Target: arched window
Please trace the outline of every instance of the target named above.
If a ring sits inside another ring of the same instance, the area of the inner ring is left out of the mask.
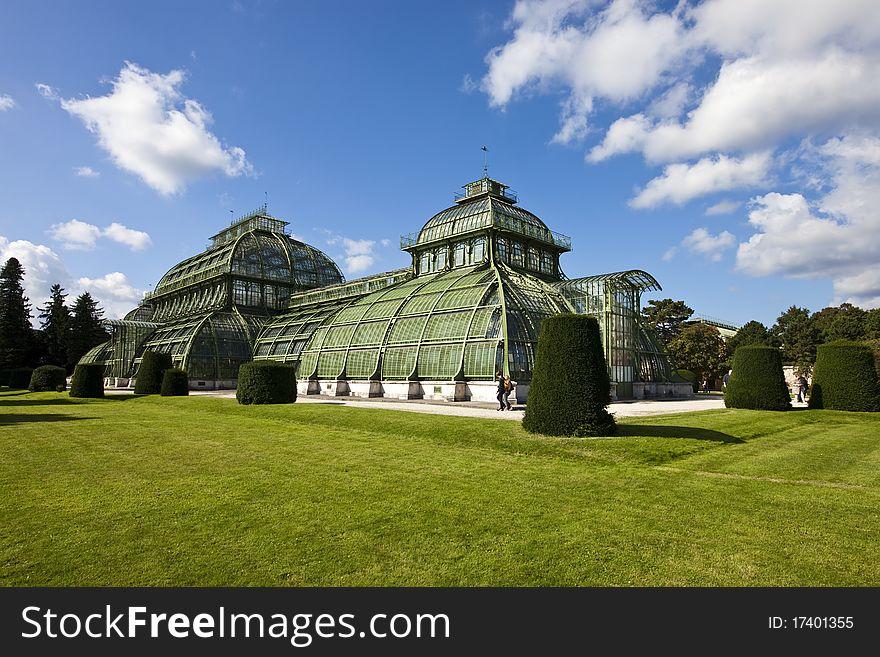
[[[459,242],[454,245],[454,259],[453,263],[456,267],[465,265],[466,255],[466,242]]]
[[[472,263],[478,263],[484,260],[485,254],[485,242],[484,238],[478,238],[473,241],[472,245],[471,254],[472,255],[471,260]]]

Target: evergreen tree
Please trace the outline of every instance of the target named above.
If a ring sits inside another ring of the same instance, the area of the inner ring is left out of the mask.
[[[72,308],[72,314],[70,322],[70,336],[68,342],[68,364],[70,368],[76,365],[85,353],[99,344],[108,340],[109,336],[102,324],[103,310],[87,291],[76,298]]]
[[[45,352],[44,357],[46,364],[66,366],[68,362],[67,353],[71,315],[70,311],[65,302],[66,295],[60,284],[55,284],[51,288],[49,301],[40,310],[39,317],[41,318],[42,340]]]
[[[664,345],[668,345],[680,335],[684,324],[694,313],[693,309],[689,307],[681,300],[668,299],[650,300],[647,306],[643,307],[641,312],[643,321],[647,326],[654,328]]]
[[[28,365],[32,355],[34,342],[33,330],[30,323],[31,315],[31,307],[23,289],[24,270],[19,261],[13,257],[8,260],[0,270],[0,369],[10,369]]]
[[[837,307],[830,306],[812,315],[812,323],[820,332],[823,343],[838,340],[860,340],[866,338],[866,328],[865,323],[868,313],[860,308],[849,303],[844,303]]]

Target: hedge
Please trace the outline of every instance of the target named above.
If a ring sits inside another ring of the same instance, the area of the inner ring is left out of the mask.
[[[62,392],[66,385],[66,370],[62,367],[51,365],[45,365],[36,368],[33,372],[29,384],[28,389],[32,392],[58,391],[60,386]]]
[[[0,386],[8,386],[10,377],[10,369],[2,369],[0,372]]]
[[[104,375],[105,365],[101,363],[81,363],[76,365],[71,381],[69,394],[71,397],[86,398],[104,398]]]
[[[791,399],[782,368],[782,358],[779,349],[764,345],[745,345],[737,348],[734,355],[731,373],[724,397],[726,407],[759,410],[770,410],[783,411],[791,409]]]
[[[7,384],[10,389],[26,389],[29,387],[33,369],[28,367],[21,367],[8,370],[8,380]]]
[[[813,373],[813,384],[810,392],[809,407],[862,412],[880,412],[880,388],[872,350],[868,345],[854,342],[840,341],[818,346],[816,362]]]
[[[187,371],[180,369],[168,369],[164,371],[160,394],[163,396],[185,396],[189,395],[189,381]]]
[[[164,371],[172,368],[172,362],[171,355],[168,353],[149,351],[145,351],[142,355],[140,364],[137,372],[134,390],[134,394],[157,394],[161,392]]]
[[[611,387],[597,320],[586,315],[562,314],[549,317],[542,322],[537,348],[536,358],[522,426],[529,432],[551,435],[601,436],[615,434],[616,428],[614,417],[605,409],[611,400],[610,393]]]
[[[293,367],[273,361],[256,361],[244,363],[239,367],[236,396],[239,404],[262,404],[291,403],[296,401],[297,393],[296,373]]]

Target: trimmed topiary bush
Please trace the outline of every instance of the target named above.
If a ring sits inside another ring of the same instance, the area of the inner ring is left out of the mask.
[[[172,368],[172,359],[169,353],[149,351],[145,351],[142,355],[140,364],[137,372],[134,390],[134,394],[159,394],[161,390],[163,375],[165,371]]]
[[[239,367],[236,396],[239,404],[262,404],[291,403],[296,401],[297,395],[296,375],[293,367],[273,361],[256,361],[244,363]]]
[[[105,366],[101,363],[81,363],[76,365],[71,381],[69,394],[71,397],[84,398],[104,398],[104,372]]]
[[[28,389],[32,392],[38,392],[57,391],[60,385],[62,392],[66,386],[66,370],[62,367],[51,365],[45,365],[36,368],[33,372],[29,384]]]
[[[161,389],[161,396],[185,396],[189,395],[189,382],[186,370],[172,368],[164,371]]]
[[[791,409],[791,399],[783,372],[781,354],[778,348],[763,345],[746,345],[737,348],[733,358],[732,371],[724,396],[726,407],[759,410],[773,410],[782,411]]]
[[[14,368],[9,370],[8,386],[12,389],[28,389],[33,371],[33,369],[28,367],[22,367],[20,368]]]
[[[874,354],[869,346],[854,342],[840,341],[825,344],[818,347],[809,402],[809,408],[870,412],[880,411],[880,387],[874,363]]]
[[[586,315],[562,314],[549,317],[542,322],[537,348],[536,360],[522,426],[530,432],[548,435],[603,436],[615,434],[616,429],[614,418],[607,410],[611,387],[597,320]]]

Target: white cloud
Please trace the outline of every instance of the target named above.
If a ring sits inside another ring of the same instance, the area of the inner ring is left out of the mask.
[[[644,142],[649,132],[651,123],[644,115],[639,113],[632,116],[618,119],[609,127],[601,144],[597,145],[587,154],[587,160],[591,162],[599,162],[616,154],[639,150]]]
[[[145,232],[131,229],[119,223],[114,222],[104,229],[89,223],[74,219],[67,222],[55,224],[50,227],[49,233],[52,238],[62,243],[62,247],[66,250],[90,250],[95,248],[98,238],[105,237],[111,240],[128,246],[133,250],[142,250],[151,245],[151,237]]]
[[[99,145],[108,152],[117,166],[138,176],[151,187],[163,195],[170,195],[181,192],[188,183],[217,172],[230,176],[249,175],[254,171],[242,148],[225,146],[209,129],[213,117],[199,102],[185,97],[180,90],[185,78],[184,71],[174,70],[165,75],[154,73],[133,63],[126,63],[112,84],[112,91],[104,96],[61,100],[61,106],[72,115],[78,117],[98,138]]]
[[[51,101],[58,101],[60,98],[56,89],[47,84],[43,83],[36,83],[35,87],[40,95],[44,98]]]
[[[737,255],[737,269],[754,276],[781,275],[797,278],[830,278],[834,285],[836,303],[847,301],[863,307],[880,307],[880,289],[877,272],[880,261],[880,185],[880,138],[847,136],[830,140],[816,150],[828,159],[823,164],[824,175],[832,181],[834,187],[818,200],[811,202],[801,194],[769,193],[753,199],[748,221],[756,230],[747,242],[740,244]]]
[[[662,256],[662,260],[667,262],[673,260],[676,255],[678,251],[678,247],[671,247],[665,251]]]
[[[16,106],[14,99],[8,95],[0,95],[0,111],[6,111],[11,109]]]
[[[588,123],[587,118],[592,110],[592,97],[572,95],[563,102],[563,110],[560,129],[551,139],[552,143],[566,144],[583,140],[586,136],[588,131]]]
[[[342,246],[344,251],[345,271],[352,274],[364,272],[372,267],[376,260],[376,241],[367,239],[357,240],[338,235],[333,235],[326,243],[331,246]],[[380,244],[384,247],[390,245],[390,240],[381,240]]]
[[[49,234],[53,239],[62,243],[62,248],[69,250],[90,250],[95,247],[97,239],[101,236],[102,232],[100,228],[94,225],[75,219],[73,219],[67,222],[55,224],[50,227]]]
[[[105,312],[105,316],[110,318],[123,316],[140,302],[143,296],[143,291],[132,286],[125,275],[120,272],[111,272],[99,278],[80,277],[75,281],[74,288],[81,291],[89,291],[93,297],[100,300]]]
[[[465,74],[462,80],[459,90],[463,92],[468,94],[473,92],[479,89],[479,85],[475,82],[470,74]]]
[[[15,257],[20,261],[25,273],[23,284],[26,294],[30,299],[34,317],[38,306],[42,305],[49,295],[49,288],[56,283],[66,283],[69,279],[69,275],[64,264],[59,256],[48,246],[37,244],[24,240],[9,241],[5,236],[0,235],[0,265],[4,264],[10,258]]]
[[[95,178],[100,176],[100,173],[87,166],[82,166],[80,167],[74,167],[74,171],[76,175],[82,177]]]
[[[666,202],[670,202],[679,205],[699,196],[715,192],[755,186],[765,181],[771,160],[770,154],[765,152],[751,155],[738,159],[722,155],[713,158],[705,157],[693,165],[681,164],[673,164],[665,167],[662,175],[652,180],[629,202],[633,208],[652,208]]]
[[[709,257],[711,260],[716,262],[721,260],[723,251],[731,247],[735,244],[736,240],[735,236],[727,231],[723,231],[717,235],[713,235],[705,228],[700,228],[696,229],[682,240],[681,245],[691,251]]]
[[[714,216],[730,214],[739,208],[742,204],[742,202],[725,199],[707,208],[704,213],[707,216]]]
[[[143,296],[143,291],[133,287],[122,272],[114,272],[95,279],[84,277],[73,279],[61,258],[50,247],[25,240],[10,241],[0,234],[0,263],[4,263],[11,257],[17,258],[21,263],[25,273],[23,284],[26,294],[30,299],[33,311],[33,323],[37,325],[37,308],[48,300],[50,287],[58,282],[69,294],[68,299],[69,303],[82,292],[89,291],[104,309],[106,318],[114,318],[122,316],[134,307]]]
[[[145,249],[153,243],[147,232],[131,229],[119,223],[113,222],[103,231],[103,235],[111,240],[128,246],[133,250],[137,251]]]

